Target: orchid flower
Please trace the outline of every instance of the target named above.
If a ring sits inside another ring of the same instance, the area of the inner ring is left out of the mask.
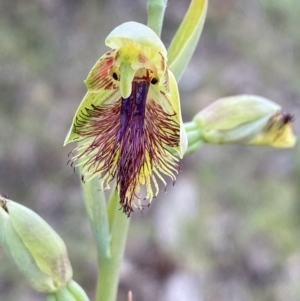
[[[86,181],[99,176],[103,190],[110,188],[110,182],[115,179],[123,211],[129,216],[135,204],[135,199],[138,199],[138,207],[142,208],[142,199],[152,200],[158,193],[159,189],[158,178],[166,185],[165,176],[169,176],[174,182],[179,171],[179,160],[183,155],[187,147],[187,140],[181,116],[179,95],[176,81],[174,75],[167,68],[167,51],[160,39],[150,28],[142,24],[134,22],[127,22],[114,29],[107,37],[105,43],[111,49],[98,60],[85,81],[88,90],[75,114],[71,128],[65,140],[65,144],[75,141],[81,141],[75,149],[71,161],[74,167],[81,166],[82,180]],[[142,198],[141,189],[143,185],[147,190]]]

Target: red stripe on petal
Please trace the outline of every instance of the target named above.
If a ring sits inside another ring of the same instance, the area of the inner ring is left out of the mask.
[[[117,86],[109,74],[110,69],[115,61],[115,57],[116,51],[114,50],[115,51],[110,51],[103,55],[94,66],[90,72],[86,80],[85,81],[86,84],[88,89],[96,91],[101,89],[102,87],[106,90],[113,89],[117,89]]]

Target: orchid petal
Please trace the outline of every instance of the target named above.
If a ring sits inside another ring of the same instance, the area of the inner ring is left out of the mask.
[[[179,146],[174,149],[179,153],[180,158],[183,158],[183,156],[187,149],[188,145],[188,141],[187,136],[183,122],[181,112],[179,93],[177,83],[175,77],[171,71],[169,71],[169,81],[171,97],[171,104],[174,110],[179,121],[180,127],[180,142]]]
[[[177,124],[180,129],[180,139],[178,145],[173,148],[178,153],[180,158],[182,158],[187,148],[187,138],[182,119],[181,115],[181,111],[179,94],[177,85],[176,80],[172,72],[168,70],[165,75],[165,76],[161,81],[162,83],[158,86],[154,86],[150,89],[149,98],[154,100],[156,102],[162,107],[164,111],[168,113],[171,119]],[[163,127],[162,130],[166,130]]]
[[[120,99],[121,95],[118,89],[118,85],[109,75],[109,71],[114,61],[115,51],[109,51],[100,58],[93,67],[85,81],[88,91],[83,99],[80,104],[77,110],[73,119],[72,125],[65,140],[64,145],[77,140],[83,138],[74,131],[77,123],[81,122],[88,110],[92,110],[94,106],[100,105],[103,103],[111,103],[115,102]]]

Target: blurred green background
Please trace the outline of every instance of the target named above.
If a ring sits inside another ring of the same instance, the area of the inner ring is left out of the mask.
[[[119,301],[127,300],[126,295],[129,289],[133,290],[134,301],[252,301],[300,301],[300,167],[299,146],[291,150],[278,150],[265,147],[219,146],[207,145],[183,160],[183,167],[175,186],[169,185],[167,194],[161,193],[143,215],[137,210],[133,215],[125,258],[121,273]],[[123,22],[133,20],[146,24],[146,0],[107,0],[103,1],[65,0],[1,0],[0,5],[0,192],[31,208],[46,219],[65,240],[74,270],[74,277],[93,298],[97,271],[95,247],[82,200],[79,179],[67,164],[68,154],[75,145],[63,148],[63,143],[75,111],[86,90],[83,81],[96,61],[106,50],[104,39],[112,29]],[[300,77],[300,32],[299,28],[300,0],[211,0],[203,35],[190,64],[179,84],[181,95],[184,121],[189,121],[198,111],[219,97],[245,93],[258,94],[276,101],[296,117],[294,125],[296,134],[300,132]],[[27,301],[44,300],[43,296],[32,290],[0,248],[0,301]],[[188,6],[189,1],[169,0],[162,37],[164,43],[169,44]]]

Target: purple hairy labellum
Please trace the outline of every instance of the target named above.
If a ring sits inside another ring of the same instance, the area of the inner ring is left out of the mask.
[[[171,169],[177,173],[179,168],[177,157],[172,154],[168,148],[178,146],[179,142],[179,124],[172,120],[172,116],[163,111],[162,107],[157,104],[152,100],[146,102],[150,83],[147,81],[134,81],[132,84],[132,94],[127,98],[122,98],[117,103],[107,105],[93,106],[92,109],[87,109],[86,113],[82,114],[74,126],[74,132],[81,136],[93,138],[92,142],[76,157],[76,161],[82,158],[90,158],[83,163],[83,169],[87,169],[88,172],[99,173],[106,187],[114,177],[116,180],[121,204],[125,213],[129,215],[133,211],[132,204],[134,197],[139,198],[139,192],[136,188],[145,183],[145,179],[148,179],[146,183],[152,194],[151,184],[158,190],[156,180],[154,175],[149,175],[150,171],[169,173]],[[169,157],[168,161],[163,160],[165,156]]]

